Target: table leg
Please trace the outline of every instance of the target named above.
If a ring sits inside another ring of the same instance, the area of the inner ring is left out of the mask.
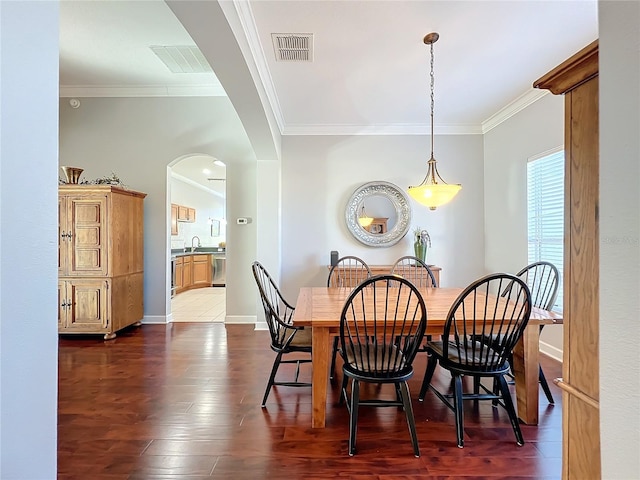
[[[532,324],[527,326],[521,339],[514,349],[513,356],[513,369],[515,377],[518,416],[525,424],[534,425],[538,425],[539,405],[538,397],[539,361],[539,341],[540,329],[539,325]]]
[[[326,413],[327,386],[329,375],[329,345],[330,341],[329,328],[314,326],[312,333],[312,428],[325,428]]]

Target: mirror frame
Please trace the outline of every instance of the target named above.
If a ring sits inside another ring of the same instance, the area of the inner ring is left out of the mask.
[[[411,208],[409,199],[403,191],[392,183],[381,181],[365,183],[357,188],[348,200],[345,212],[345,218],[348,230],[360,242],[371,247],[387,247],[398,243],[407,233],[411,224]],[[397,220],[394,226],[385,233],[381,234],[371,234],[358,223],[359,207],[366,198],[374,195],[379,195],[388,199],[392,204],[397,216]]]

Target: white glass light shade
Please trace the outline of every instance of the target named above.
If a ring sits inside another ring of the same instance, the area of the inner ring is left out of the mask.
[[[459,184],[432,184],[424,183],[418,186],[408,188],[409,195],[419,203],[428,207],[432,210],[434,210],[438,207],[447,203],[454,198],[457,193],[461,190],[462,186]]]

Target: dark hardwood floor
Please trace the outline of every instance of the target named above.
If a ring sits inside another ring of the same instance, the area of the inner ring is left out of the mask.
[[[541,392],[539,426],[523,426],[525,445],[518,448],[507,416],[502,408],[492,409],[491,402],[465,403],[465,448],[460,450],[456,445],[453,414],[430,391],[423,405],[416,400],[426,361],[420,357],[416,362],[416,374],[410,383],[422,457],[414,458],[404,413],[394,408],[361,408],[357,444],[358,452],[353,458],[347,455],[348,415],[345,407],[336,404],[341,372],[328,400],[327,429],[311,429],[311,389],[275,387],[264,410],[259,406],[275,354],[268,347],[268,333],[239,325],[180,323],[169,325],[145,325],[120,332],[115,340],[104,342],[101,337],[60,337],[59,350],[58,479],[185,479],[324,479],[335,477],[358,479],[411,479],[497,478],[561,479],[561,395],[555,384],[551,386],[557,404],[550,406]],[[561,375],[561,364],[543,357],[543,366],[549,380]],[[436,371],[437,380],[443,387],[450,381],[447,372]],[[310,378],[310,364],[302,367],[301,377]],[[293,367],[287,366],[280,375],[291,376]],[[363,395],[370,389],[363,386]]]

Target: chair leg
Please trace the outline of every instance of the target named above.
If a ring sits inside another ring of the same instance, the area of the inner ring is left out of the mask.
[[[437,365],[437,358],[431,354],[428,359],[428,363],[426,368],[424,377],[420,391],[419,396],[419,401],[424,401],[425,396],[434,373]]]
[[[463,434],[464,436],[464,425],[462,383],[462,377],[458,374],[454,374],[454,407],[457,441],[457,445],[459,448],[463,448],[464,444]]]
[[[500,388],[499,383],[496,377],[494,377],[492,390],[494,395],[499,396],[500,394]],[[493,400],[492,398],[492,405],[493,407],[497,407],[499,403],[499,399],[498,398],[494,398]]]
[[[504,377],[501,375],[496,377],[499,384],[502,395],[503,402],[507,411],[514,431],[517,443],[520,446],[524,445],[524,441],[519,424],[519,422],[507,383]]]
[[[480,393],[480,388],[481,378],[478,376],[474,376],[473,380],[474,386],[474,394],[477,395]]]
[[[346,402],[348,400],[347,393],[346,388],[347,390],[348,377],[345,375],[343,375],[342,385],[341,386],[339,400],[338,404],[341,405],[343,404],[343,400]]]
[[[396,395],[396,400],[399,402],[404,404],[403,398],[402,397],[402,393],[400,388],[400,384],[396,383],[395,385]],[[398,407],[400,410],[404,408],[402,407]]]
[[[266,402],[271,389],[274,383],[276,374],[282,359],[283,353],[281,352],[277,354],[277,355],[274,361],[273,365],[266,390],[262,402],[262,408],[266,407]]]
[[[336,360],[338,349],[339,337],[337,336],[335,337],[334,337],[331,362],[329,376],[330,380],[333,380],[335,376],[335,370]]]
[[[419,447],[418,443],[414,416],[410,397],[407,382],[400,382],[402,383],[396,384],[399,389],[403,404],[409,429],[410,434],[415,456],[420,457]]]
[[[545,394],[547,399],[550,404],[554,404],[554,400],[545,376],[541,366],[539,366],[539,382]]]
[[[349,455],[352,456],[355,454],[355,450],[357,429],[358,412],[359,400],[359,381],[353,378],[352,384],[350,418],[349,446]]]

